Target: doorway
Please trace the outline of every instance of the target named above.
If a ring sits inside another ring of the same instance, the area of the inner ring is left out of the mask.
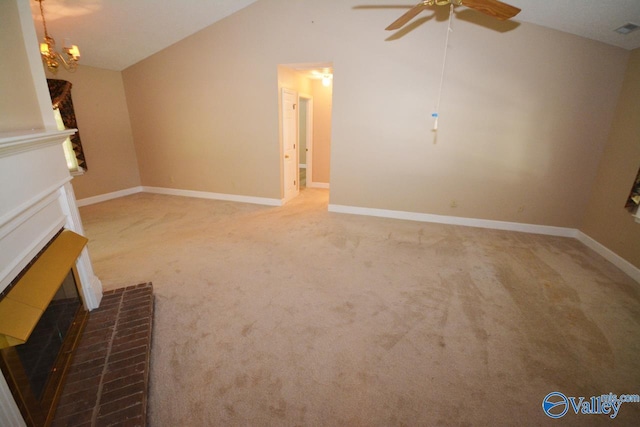
[[[290,64],[278,66],[280,136],[282,201],[285,203],[298,195],[301,189],[310,188],[329,188],[332,102],[333,84],[333,68],[331,63],[313,63],[309,64]]]

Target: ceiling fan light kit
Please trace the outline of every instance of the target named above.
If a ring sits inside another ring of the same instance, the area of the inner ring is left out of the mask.
[[[445,46],[442,71],[435,110],[431,115],[434,120],[432,131],[437,134],[438,129],[439,111],[446,64],[449,35],[452,31],[452,22],[454,6],[464,6],[470,8],[499,20],[503,21],[512,18],[522,10],[518,8],[497,0],[423,0],[408,11],[387,27],[386,30],[399,30],[424,10],[429,7],[436,6],[449,6],[450,10],[448,27],[445,42]],[[435,144],[438,139],[434,139]]]
[[[445,6],[449,5],[456,6],[462,6],[470,8],[499,20],[507,20],[517,15],[522,10],[498,0],[424,0],[416,5],[386,28],[386,30],[396,30],[401,28],[426,8],[434,6]]]

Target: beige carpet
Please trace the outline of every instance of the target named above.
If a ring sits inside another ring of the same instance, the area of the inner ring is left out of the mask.
[[[328,192],[309,188],[283,208],[147,194],[136,195],[81,208],[95,270],[107,290],[152,280],[156,295],[149,405],[150,426],[271,425],[277,426],[502,425],[630,425],[640,419],[640,403],[624,403],[614,421],[603,415],[575,415],[572,410],[558,422],[542,413],[542,399],[553,390],[572,397],[640,393],[640,285],[574,239],[327,213]]]

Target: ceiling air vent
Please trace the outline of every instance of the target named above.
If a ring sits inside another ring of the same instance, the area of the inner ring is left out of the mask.
[[[626,35],[640,28],[640,25],[639,25],[632,23],[628,23],[620,27],[615,30],[614,31],[620,34]]]

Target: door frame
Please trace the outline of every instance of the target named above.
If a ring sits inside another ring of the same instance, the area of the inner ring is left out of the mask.
[[[298,98],[298,118],[300,115],[300,109],[302,104],[301,99],[305,100],[306,104],[306,118],[305,129],[306,127],[305,143],[306,153],[305,157],[306,161],[306,182],[305,186],[309,187],[312,182],[313,172],[313,96],[303,93],[299,93]],[[298,183],[300,182],[300,178],[298,174]],[[298,165],[298,173],[300,168]],[[298,153],[298,159],[300,154]]]

